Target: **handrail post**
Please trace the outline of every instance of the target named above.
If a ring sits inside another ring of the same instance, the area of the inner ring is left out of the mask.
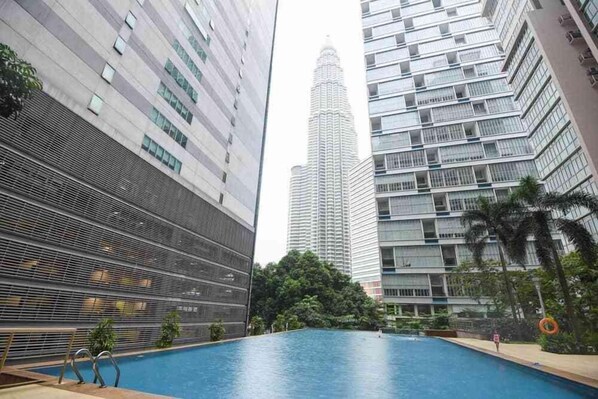
[[[75,337],[76,333],[76,330],[72,332],[67,350],[65,356],[63,366],[59,377],[58,384],[61,384],[64,376],[69,357],[71,352]]]
[[[7,359],[10,347],[14,338],[15,333],[14,332],[10,334],[6,344],[6,346],[4,350],[0,364],[0,373],[1,373],[4,367],[6,360]]]

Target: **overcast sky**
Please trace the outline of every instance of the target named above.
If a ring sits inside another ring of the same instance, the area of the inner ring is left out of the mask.
[[[256,262],[263,264],[278,260],[285,254],[286,246],[290,170],[292,166],[305,163],[307,156],[307,133],[310,92],[316,61],[327,34],[331,36],[332,41],[338,52],[345,75],[345,83],[348,89],[349,100],[355,120],[360,160],[370,154],[369,130],[361,26],[361,13],[360,2],[353,0],[279,0],[279,6],[269,109],[262,187],[257,236]]]

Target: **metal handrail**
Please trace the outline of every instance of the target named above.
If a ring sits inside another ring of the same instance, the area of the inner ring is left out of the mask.
[[[8,336],[2,356],[0,359],[0,373],[1,373],[7,359],[15,334],[34,333],[46,333],[63,334],[70,333],[70,338],[58,382],[59,384],[62,382],[70,354],[74,341],[77,330],[76,328],[22,328],[0,328],[0,334],[8,334]]]
[[[79,380],[78,384],[83,384],[85,383],[84,379],[79,370],[76,364],[76,360],[80,354],[87,355],[92,363],[92,369],[95,375],[94,382],[95,384],[96,379],[99,379],[103,385],[103,380],[99,372],[95,367],[95,363],[96,359],[89,350],[85,348],[81,348],[74,354],[71,360],[71,367]]]
[[[110,351],[101,351],[95,358],[92,366],[97,377],[94,380],[94,384],[98,379],[101,383],[100,387],[106,387],[105,383],[99,371],[98,362],[103,355],[107,356],[110,360],[112,364],[116,371],[116,377],[114,387],[117,387],[120,377],[120,369],[116,361],[113,357]]]

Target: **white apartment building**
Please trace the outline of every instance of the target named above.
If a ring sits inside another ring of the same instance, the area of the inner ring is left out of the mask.
[[[521,177],[537,174],[533,150],[527,139],[527,133],[507,80],[508,74],[501,70],[505,56],[498,34],[488,19],[482,17],[481,3],[469,0],[374,0],[361,2],[375,175],[375,186],[378,215],[378,236],[382,268],[382,285],[388,318],[407,315],[426,316],[443,309],[456,314],[470,308],[484,312],[486,307],[471,300],[451,271],[455,266],[471,259],[472,255],[464,243],[460,217],[464,211],[475,207],[479,196],[495,199],[506,197]],[[491,259],[498,259],[497,245],[489,243],[485,255]],[[527,263],[531,266],[539,264],[530,243]]]
[[[349,200],[349,171],[357,162],[356,135],[339,58],[329,39],[322,48],[314,74],[313,86],[311,90],[311,107],[308,130],[308,161],[306,165],[293,168],[293,175],[291,179],[290,204],[288,231],[288,250],[310,250],[324,260],[333,264],[344,273],[350,274]]]
[[[380,253],[378,243],[377,214],[374,183],[374,169],[372,157],[368,157],[355,166],[349,173],[350,213],[351,275],[353,281],[359,283],[368,295],[375,299],[382,299]]]

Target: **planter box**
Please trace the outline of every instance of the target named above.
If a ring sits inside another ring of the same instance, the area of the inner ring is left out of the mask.
[[[450,338],[456,338],[458,333],[454,330],[438,330],[428,329],[424,331],[426,336],[432,336]]]

